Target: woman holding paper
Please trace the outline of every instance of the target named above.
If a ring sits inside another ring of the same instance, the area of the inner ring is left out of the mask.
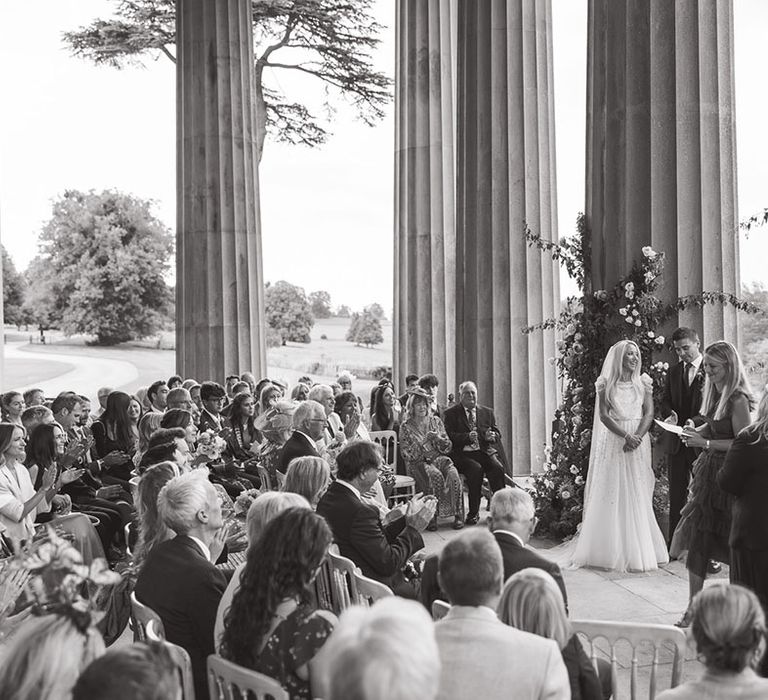
[[[689,574],[689,607],[677,625],[687,627],[690,620],[690,601],[702,589],[710,559],[730,564],[729,536],[731,523],[731,498],[718,486],[716,478],[736,435],[750,424],[750,412],[753,402],[746,373],[736,348],[726,341],[717,341],[706,348],[702,365],[706,376],[703,390],[700,423],[696,428],[693,421],[687,421],[681,439],[689,447],[700,449],[700,453],[693,465],[693,475],[689,489],[688,501],[681,512],[681,518],[673,536],[669,552],[675,558],[687,553],[686,564]]]

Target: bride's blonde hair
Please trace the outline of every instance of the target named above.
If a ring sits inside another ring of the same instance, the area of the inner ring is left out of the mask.
[[[621,340],[614,344],[609,350],[603,365],[601,373],[597,383],[598,389],[603,385],[606,406],[609,411],[614,408],[612,400],[616,385],[620,380],[622,375],[624,358],[630,346],[635,349],[640,360],[632,372],[631,381],[638,396],[643,397],[645,389],[640,376],[642,358],[639,347],[633,340]]]

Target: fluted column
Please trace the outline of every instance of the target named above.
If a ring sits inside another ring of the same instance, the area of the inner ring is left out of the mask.
[[[250,0],[177,0],[177,369],[183,376],[223,381],[225,373],[251,371],[257,376],[265,376],[266,366],[263,283],[255,118],[253,108],[253,48]]]
[[[396,7],[397,44],[395,109],[396,113],[395,149],[395,287],[394,359],[395,379],[399,386],[407,373],[435,373],[441,380],[440,395],[443,402],[448,391],[454,391],[456,382],[453,343],[455,336],[455,258],[453,62],[456,50],[452,47],[452,3],[441,0],[398,0]]]
[[[596,289],[613,285],[641,255],[641,247],[649,244],[666,254],[663,294],[667,300],[704,291],[740,292],[737,230],[733,48],[733,9],[731,0],[589,0],[586,213],[592,233],[592,282]],[[677,322],[698,329],[706,343],[722,338],[736,341],[737,321],[733,308],[713,305],[682,312]]]
[[[525,224],[546,238],[557,238],[552,81],[551,9],[550,0],[526,0],[510,3],[500,0],[458,0],[457,281],[457,380],[477,379],[480,401],[494,406],[516,474],[535,470],[543,452],[556,401],[555,372],[547,360],[555,354],[553,333],[523,335],[520,329],[555,315],[560,302],[555,264],[527,246],[522,234]]]

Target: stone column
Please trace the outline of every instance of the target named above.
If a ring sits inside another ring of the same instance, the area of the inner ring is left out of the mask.
[[[177,369],[183,376],[223,381],[225,373],[251,371],[258,377],[266,375],[265,325],[255,118],[253,104],[253,45],[250,0],[214,2],[207,0],[177,0]]]
[[[481,403],[493,405],[515,473],[535,472],[546,443],[556,400],[555,369],[547,362],[555,353],[553,333],[522,335],[521,329],[555,315],[559,302],[556,265],[536,251],[528,248],[523,234],[525,224],[548,239],[557,238],[550,0],[526,0],[511,3],[500,0],[459,0],[458,13],[457,282],[457,316],[456,329],[457,380],[476,379]]]
[[[3,282],[3,277],[2,260],[0,260],[0,378],[5,377],[4,364],[4,346],[5,342],[4,333],[4,312],[2,300]],[[10,388],[6,382],[0,382],[0,391],[5,391]],[[2,242],[1,229],[0,229],[0,243]],[[0,226],[1,228],[1,219],[0,221]]]
[[[644,244],[666,254],[663,294],[667,300],[704,291],[740,292],[736,201],[735,124],[733,56],[733,10],[731,0],[589,0],[586,213],[592,233],[592,283],[595,289],[611,286],[640,258]],[[737,340],[737,316],[732,308],[713,305],[683,312],[675,322],[698,329],[705,343],[723,338]]]
[[[453,349],[455,334],[455,257],[453,61],[455,54],[452,44],[452,4],[441,0],[398,0],[396,7],[397,44],[395,110],[395,283],[394,364],[396,385],[401,387],[406,374],[432,372],[441,379],[440,400],[444,402],[449,391],[454,391],[456,382]]]

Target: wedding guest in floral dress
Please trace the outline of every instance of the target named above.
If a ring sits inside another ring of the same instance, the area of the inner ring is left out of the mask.
[[[415,479],[417,491],[437,496],[438,507],[434,518],[428,529],[436,530],[438,517],[454,517],[453,529],[462,529],[464,521],[463,485],[457,470],[447,455],[452,448],[452,444],[439,417],[430,413],[430,396],[420,386],[410,390],[406,408],[406,417],[400,428],[399,436],[401,452],[403,456],[408,474]]]
[[[292,432],[292,417],[297,404],[291,401],[279,400],[274,406],[260,415],[256,421],[256,427],[261,433],[264,439],[260,444],[257,453],[258,462],[268,471],[273,484],[277,484],[276,469],[283,446]]]

